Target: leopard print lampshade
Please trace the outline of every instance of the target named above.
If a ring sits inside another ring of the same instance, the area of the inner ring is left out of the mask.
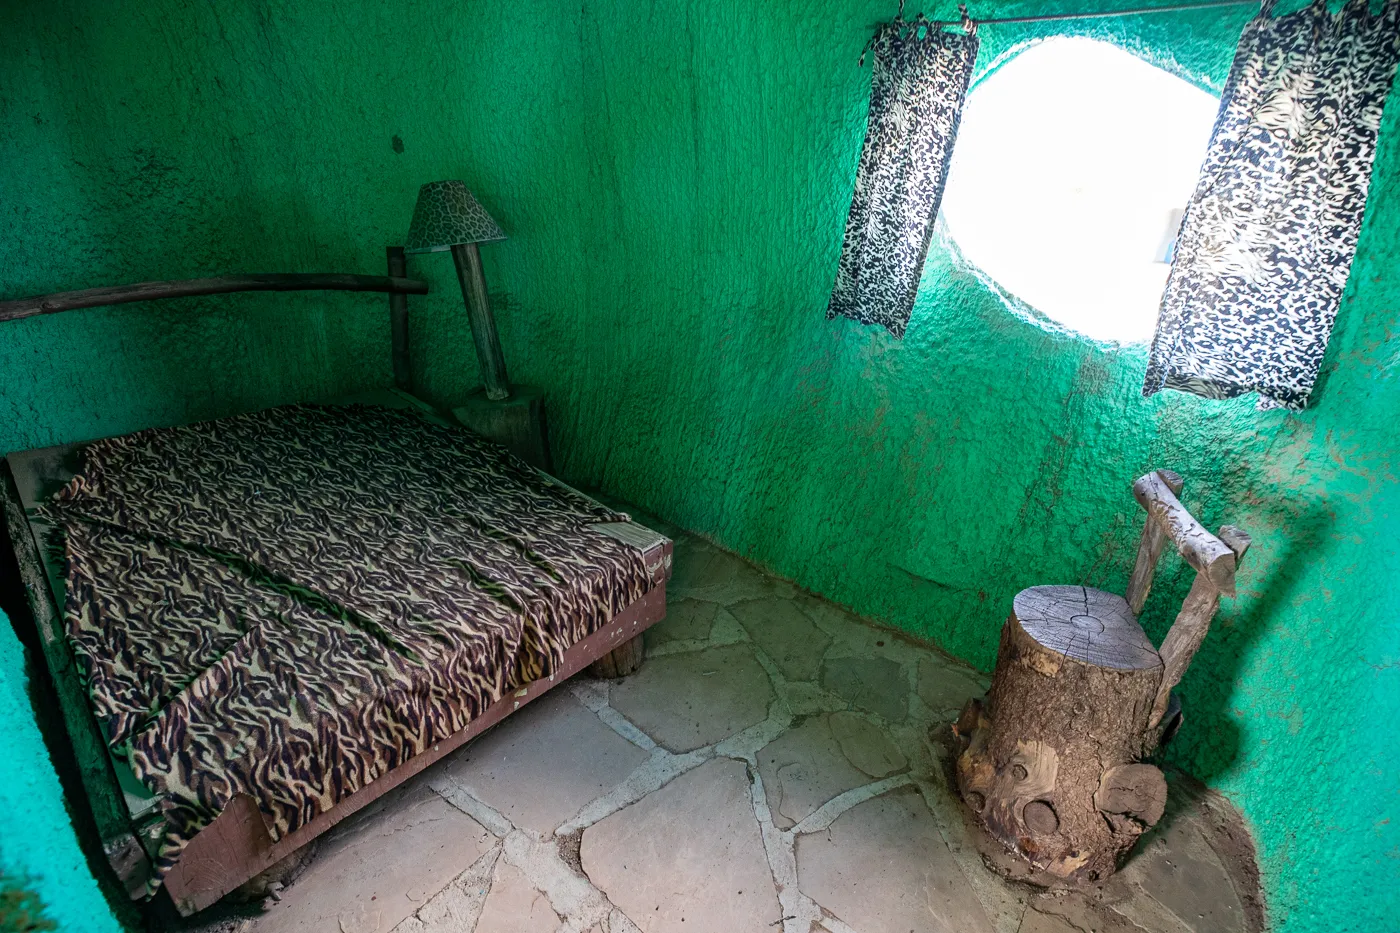
[[[506,239],[505,235],[496,222],[474,197],[463,181],[439,181],[423,185],[420,189],[405,248],[407,253],[420,253],[446,250],[454,245]]]

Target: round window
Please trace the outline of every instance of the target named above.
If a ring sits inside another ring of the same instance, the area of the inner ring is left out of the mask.
[[[1194,188],[1219,104],[1211,94],[1106,42],[1078,38],[1054,38],[1029,47],[977,84],[966,101],[942,206],[948,231],[964,257],[1007,293],[1066,328],[1097,340],[1127,343],[1146,341],[1152,335],[1181,213]]]

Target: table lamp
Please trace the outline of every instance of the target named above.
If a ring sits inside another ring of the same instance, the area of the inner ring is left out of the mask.
[[[508,398],[511,392],[501,346],[486,287],[478,243],[506,239],[505,234],[462,181],[441,181],[424,184],[420,189],[404,249],[406,253],[427,253],[450,249],[466,305],[486,396],[489,400],[498,401]]]
[[[510,385],[485,282],[478,243],[506,239],[504,232],[462,181],[438,181],[421,186],[405,246],[405,253],[428,253],[450,249],[465,301],[484,388],[471,393],[462,405],[451,410],[455,418],[465,426],[499,442],[526,461],[546,471],[551,468],[544,411],[544,393],[537,388]]]

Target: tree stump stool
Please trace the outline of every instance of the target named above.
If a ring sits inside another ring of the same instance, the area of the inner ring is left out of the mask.
[[[964,746],[957,763],[957,783],[963,799],[992,836],[1056,880],[1092,883],[1110,876],[1140,835],[1162,817],[1168,791],[1160,769],[1141,761],[1155,750],[1173,722],[1171,693],[1205,636],[1222,594],[1233,595],[1235,571],[1249,544],[1248,535],[1230,525],[1211,536],[1177,501],[1181,478],[1166,470],[1140,478],[1133,492],[1148,514],[1127,598],[1083,586],[1036,586],[1019,592],[1003,630],[992,685],[985,699],[971,699],[954,727]],[[1151,587],[1156,564],[1168,539],[1197,572],[1195,583],[1159,652],[1136,621]]]

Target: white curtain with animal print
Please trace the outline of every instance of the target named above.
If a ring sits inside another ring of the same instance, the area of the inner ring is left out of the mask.
[[[881,26],[867,48],[874,60],[868,123],[827,319],[843,316],[884,327],[901,339],[910,318],[948,170],[951,153],[979,44],[965,8],[961,8],[965,32],[946,32],[922,16],[905,21],[901,16]]]
[[[1143,395],[1170,388],[1218,399],[1258,392],[1261,407],[1305,408],[1313,387],[1349,273],[1362,220],[1383,107],[1400,55],[1400,0],[1386,0],[1376,12],[1367,0],[1354,0],[1335,13],[1322,0],[1294,13],[1273,18],[1269,1],[1243,32],[1197,187],[1183,220],[1151,350]]]

